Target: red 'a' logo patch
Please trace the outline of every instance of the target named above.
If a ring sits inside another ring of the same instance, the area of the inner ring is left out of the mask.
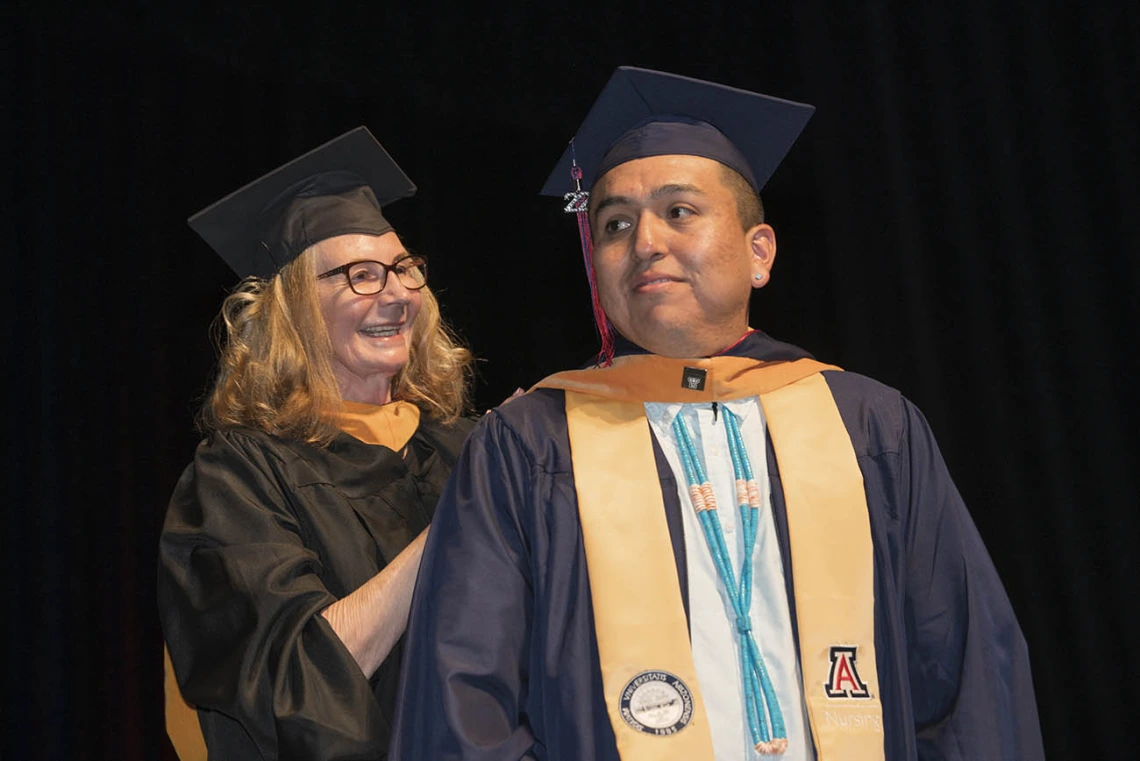
[[[871,698],[867,685],[859,676],[856,665],[856,646],[831,646],[829,651],[830,663],[829,675],[825,688],[827,696],[833,698]]]

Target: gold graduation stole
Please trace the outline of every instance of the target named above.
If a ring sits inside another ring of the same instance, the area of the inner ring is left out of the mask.
[[[344,432],[367,444],[384,446],[398,452],[404,447],[418,428],[421,412],[415,405],[401,400],[380,406],[346,401],[334,417],[337,426]],[[207,761],[207,751],[196,709],[185,700],[178,687],[168,649],[164,645],[165,722],[168,734],[180,761]]]
[[[775,450],[787,508],[804,691],[818,761],[881,761],[884,757],[881,714],[874,647],[873,551],[863,482],[849,436],[820,370],[839,369],[810,360],[766,363],[740,356],[681,360],[649,355],[618,357],[611,367],[558,373],[536,385],[565,390],[567,420],[607,710],[623,761],[713,759],[712,740],[695,670],[644,402],[710,403],[759,395]]]

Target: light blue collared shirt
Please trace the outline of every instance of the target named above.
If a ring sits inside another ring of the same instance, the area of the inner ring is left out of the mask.
[[[735,480],[723,418],[714,419],[711,404],[645,403],[647,418],[676,477],[683,519],[686,552],[692,650],[700,688],[707,708],[716,761],[768,760],[754,751],[745,717],[738,637],[731,608],[691,502],[672,425],[674,418],[681,413],[701,454],[715,497],[734,572],[738,580],[744,547],[735,492]],[[753,584],[751,613],[754,636],[775,687],[790,744],[781,761],[815,761],[801,685],[802,679],[793,635],[780,550],[772,514],[766,452],[766,427],[762,409],[755,397],[718,404],[736,414],[762,502],[758,531],[753,553]]]

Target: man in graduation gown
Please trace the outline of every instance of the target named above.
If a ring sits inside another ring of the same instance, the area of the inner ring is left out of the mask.
[[[413,603],[392,751],[398,759],[732,759],[774,757],[836,761],[939,759],[1039,759],[1043,754],[1026,644],[990,559],[920,412],[896,390],[812,360],[807,353],[747,327],[749,294],[769,281],[776,248],[756,195],[806,123],[811,107],[657,72],[622,67],[614,74],[545,188],[578,214],[604,350],[590,367],[549,377],[527,395],[485,415],[466,445],[436,512]]]

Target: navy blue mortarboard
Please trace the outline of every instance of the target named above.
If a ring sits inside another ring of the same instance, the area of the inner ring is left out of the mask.
[[[353,233],[381,235],[394,229],[382,215],[381,207],[393,201],[413,195],[417,189],[365,126],[357,127],[261,177],[190,217],[187,223],[241,276],[271,277],[311,245],[334,236]]]
[[[601,175],[619,164],[638,158],[675,154],[700,156],[716,160],[739,172],[759,192],[781,162],[814,111],[815,107],[701,80],[634,67],[619,67],[605,86],[541,191],[543,195],[559,196],[577,190],[571,172],[572,157],[582,171],[581,188],[588,190]]]

